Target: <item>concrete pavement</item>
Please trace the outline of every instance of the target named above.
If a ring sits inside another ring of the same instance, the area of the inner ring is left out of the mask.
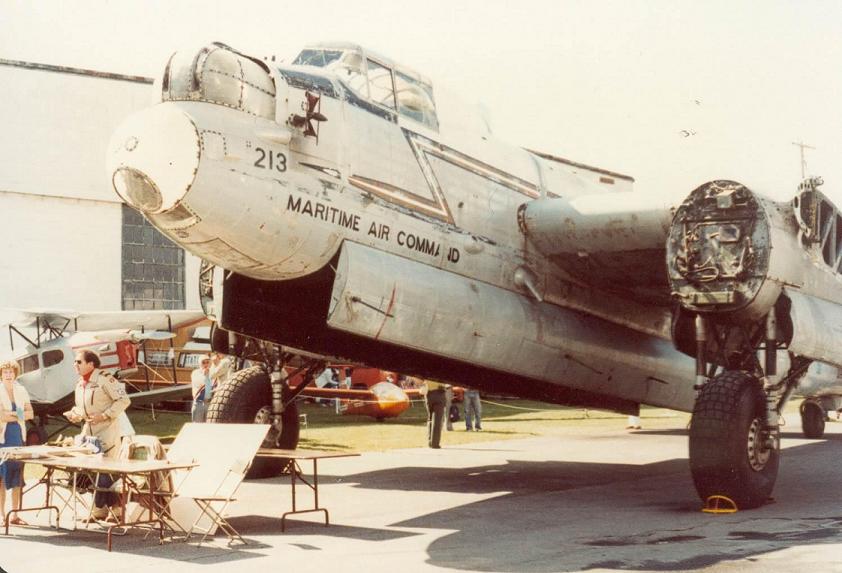
[[[684,427],[629,433],[617,430],[573,428],[566,437],[487,442],[470,446],[446,446],[440,450],[420,449],[399,450],[320,462],[321,502],[330,510],[332,525],[326,529],[313,513],[288,522],[287,533],[280,533],[280,514],[289,509],[290,489],[286,478],[244,483],[230,519],[250,544],[228,548],[221,533],[212,544],[158,543],[136,532],[115,539],[115,552],[108,553],[101,533],[56,531],[41,527],[16,527],[9,537],[0,536],[0,567],[9,572],[79,570],[89,573],[165,570],[246,572],[274,570],[307,571],[490,571],[513,572],[577,571],[790,571],[801,570],[842,571],[842,468],[839,463],[842,440],[842,424],[829,424],[826,440],[805,440],[795,431],[785,433],[783,457],[774,502],[756,510],[716,516],[702,514],[688,471]]]

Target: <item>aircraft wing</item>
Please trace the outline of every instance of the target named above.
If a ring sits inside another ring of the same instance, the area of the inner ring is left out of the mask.
[[[40,324],[41,328],[51,327],[64,332],[93,331],[124,329],[165,330],[204,319],[205,315],[202,311],[184,310],[115,311],[78,312],[70,310],[32,308],[34,309],[0,309],[0,324],[21,327],[32,327]]]
[[[306,387],[299,395],[312,398],[335,398],[344,399],[367,400],[375,400],[376,396],[369,390],[358,390],[335,388],[328,388]],[[295,386],[291,389],[295,390]]]
[[[142,406],[168,400],[188,399],[192,398],[191,384],[174,384],[165,388],[153,389],[153,390],[131,393],[128,395],[131,400],[131,406]]]
[[[132,406],[142,406],[169,400],[187,399],[191,398],[191,386],[188,384],[174,384],[165,388],[160,388],[152,390],[132,393],[129,394]],[[75,398],[72,393],[55,402],[39,402],[33,401],[33,409],[36,415],[60,416],[66,411],[73,407]]]

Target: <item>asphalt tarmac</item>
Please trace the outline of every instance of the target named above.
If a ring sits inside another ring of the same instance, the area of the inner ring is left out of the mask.
[[[296,517],[282,534],[279,515],[290,508],[289,478],[245,482],[230,518],[249,543],[228,547],[221,533],[209,544],[170,542],[158,546],[154,534],[145,540],[142,531],[115,538],[113,553],[107,553],[102,532],[53,530],[42,526],[13,527],[8,537],[0,535],[0,568],[10,573],[77,571],[83,572],[188,571],[243,573],[254,571],[354,571],[375,572],[458,571],[542,572],[559,571],[696,571],[729,572],[842,571],[842,424],[830,424],[824,440],[804,440],[795,428],[784,433],[784,451],[774,501],[761,508],[728,515],[702,514],[688,471],[685,428],[625,433],[619,419],[617,430],[573,428],[566,437],[484,442],[475,446],[448,446],[445,434],[443,449],[407,449],[320,462],[321,503],[330,510],[331,526],[326,529],[315,513]],[[31,523],[45,523],[46,515],[26,514]]]

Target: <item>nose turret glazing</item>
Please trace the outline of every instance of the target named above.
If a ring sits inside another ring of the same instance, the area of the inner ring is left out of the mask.
[[[111,175],[112,185],[119,196],[131,206],[145,213],[152,214],[165,212],[177,206],[191,188],[199,166],[200,152],[200,138],[197,128],[187,115],[174,106],[162,104],[130,116],[113,134],[108,149],[108,171]]]

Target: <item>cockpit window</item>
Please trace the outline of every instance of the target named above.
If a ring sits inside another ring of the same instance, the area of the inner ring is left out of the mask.
[[[56,349],[47,351],[42,354],[42,362],[44,368],[48,368],[55,365],[60,363],[63,359],[64,354],[61,350]]]
[[[25,357],[19,360],[20,367],[21,369],[21,373],[25,373],[37,370],[39,369],[39,365],[38,358],[37,354],[33,354]]]
[[[432,93],[432,86],[421,81],[416,80],[397,70],[395,80],[398,105],[398,110],[400,114],[428,126],[432,129],[438,130],[438,123]]]
[[[438,122],[433,94],[433,90],[431,85],[408,74],[396,70],[394,76],[391,68],[370,58],[364,58],[362,51],[358,48],[335,49],[317,48],[308,48],[301,51],[292,64],[320,67],[332,72],[357,94],[378,104],[398,111],[403,116],[425,125],[431,129],[438,130]]]
[[[368,83],[363,64],[363,57],[361,51],[357,49],[350,49],[338,50],[309,48],[302,50],[292,63],[295,65],[305,65],[324,68],[334,73],[356,92],[364,97],[369,98]]]
[[[295,59],[293,65],[304,65],[320,67],[325,67],[341,58],[344,50],[309,49],[303,49]]]
[[[376,103],[395,109],[394,88],[390,69],[370,59],[367,60],[370,98]]]

